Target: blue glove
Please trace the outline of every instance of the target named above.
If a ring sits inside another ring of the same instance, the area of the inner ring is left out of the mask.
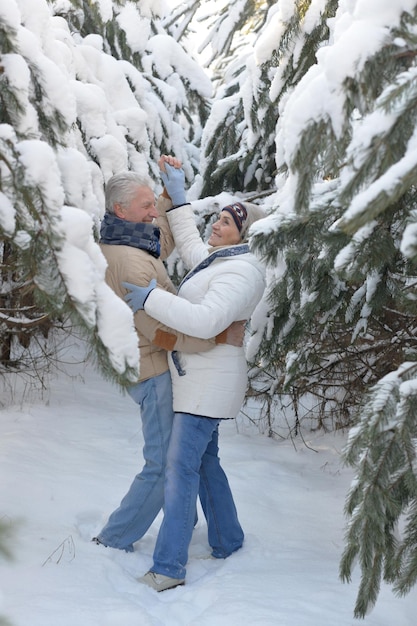
[[[150,282],[148,287],[141,287],[131,283],[127,282],[122,282],[122,285],[130,291],[124,296],[124,299],[128,304],[135,314],[139,310],[144,310],[145,302],[151,291],[156,288],[157,283],[156,279],[152,279]]]
[[[165,162],[166,173],[161,170],[161,178],[170,197],[174,206],[179,206],[187,203],[185,195],[185,191],[184,187],[185,183],[185,175],[183,169],[179,169],[172,166]]]

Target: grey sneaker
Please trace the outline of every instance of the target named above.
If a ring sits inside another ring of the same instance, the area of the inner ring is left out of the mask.
[[[147,585],[152,588],[158,592],[184,585],[186,580],[182,579],[172,578],[167,576],[149,571],[143,576],[137,579],[140,583]]]

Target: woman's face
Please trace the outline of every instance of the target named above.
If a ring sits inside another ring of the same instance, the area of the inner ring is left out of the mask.
[[[241,238],[240,233],[231,215],[228,211],[222,211],[219,216],[219,218],[212,226],[212,232],[208,242],[210,246],[217,246],[234,245],[241,242]]]

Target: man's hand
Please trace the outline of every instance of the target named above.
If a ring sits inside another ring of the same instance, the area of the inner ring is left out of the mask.
[[[167,162],[165,162],[165,172],[161,170],[161,178],[170,197],[174,206],[180,206],[187,203],[185,195],[185,175],[183,169],[172,166]]]
[[[225,331],[216,337],[216,343],[224,343],[238,347],[242,347],[244,341],[246,321],[242,320],[233,322]]]
[[[124,300],[128,303],[134,314],[139,310],[144,310],[145,302],[150,293],[157,285],[156,279],[152,279],[147,287],[140,287],[134,284],[127,282],[122,282],[122,286],[129,290],[127,294],[124,296]]]
[[[173,167],[180,169],[182,166],[182,161],[177,158],[171,155],[163,155],[159,158],[158,163],[158,165],[160,170],[165,173],[166,172],[165,165],[167,163]]]

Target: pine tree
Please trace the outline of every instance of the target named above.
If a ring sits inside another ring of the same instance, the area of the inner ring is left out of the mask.
[[[9,370],[39,367],[38,359],[48,359],[46,338],[51,338],[51,329],[81,330],[87,337],[104,375],[123,383],[136,380],[138,364],[137,342],[131,313],[122,302],[121,321],[126,329],[125,343],[109,338],[109,301],[113,298],[104,285],[104,263],[96,245],[99,221],[104,209],[104,184],[112,174],[123,169],[145,172],[157,179],[157,160],[163,152],[174,153],[183,160],[190,181],[198,164],[198,145],[211,91],[211,83],[205,74],[164,29],[158,5],[120,1],[111,4],[97,0],[36,1],[36,7],[10,0],[7,6],[0,6],[0,215],[1,248],[0,331],[1,365]],[[85,279],[78,284],[66,260],[71,250],[85,266]]]
[[[276,158],[276,129],[282,99],[316,60],[316,51],[328,37],[327,19],[333,15],[337,6],[337,0],[328,1],[317,16],[309,14],[310,2],[300,1],[288,3],[283,7],[277,1],[258,2],[242,0],[240,4],[233,3],[233,11],[220,11],[210,28],[210,42],[213,53],[209,64],[217,89],[214,104],[203,134],[202,145],[202,171],[205,175],[205,183],[202,189],[202,195],[217,193],[227,188],[261,197],[275,190],[274,180],[277,173]],[[275,43],[271,54],[266,53],[261,38],[272,38]]]
[[[340,573],[343,580],[349,582],[354,566],[358,560],[361,571],[361,580],[355,608],[355,617],[364,617],[377,599],[382,578],[391,585],[397,594],[404,595],[417,583],[417,491],[416,456],[417,362],[407,362],[380,380],[369,393],[369,399],[363,408],[359,425],[351,430],[345,453],[345,460],[356,469],[356,477],[346,501],[346,512],[349,518],[346,536],[346,544],[340,566]]]
[[[417,581],[417,474],[416,470],[417,402],[417,369],[415,343],[416,296],[415,283],[416,242],[415,215],[417,162],[415,155],[417,112],[415,79],[417,70],[415,61],[416,47],[414,28],[417,16],[417,3],[410,13],[404,11],[398,24],[393,27],[390,39],[366,68],[375,95],[373,103],[353,133],[349,153],[349,165],[341,181],[340,196],[348,207],[334,227],[350,236],[350,242],[340,255],[338,267],[349,276],[365,276],[358,248],[366,243],[368,249],[368,276],[373,272],[375,297],[367,299],[369,308],[378,297],[385,299],[385,307],[398,311],[396,332],[390,339],[402,348],[399,358],[403,362],[395,369],[396,361],[392,363],[392,372],[380,380],[370,391],[358,425],[351,434],[345,453],[346,461],[356,469],[356,480],[346,501],[346,511],[350,519],[346,537],[346,545],[341,564],[341,575],[344,580],[350,580],[355,558],[359,559],[362,575],[355,611],[356,616],[363,617],[377,599],[381,578],[391,584],[398,595],[407,594]],[[380,251],[390,245],[397,260],[384,275],[381,271]],[[379,225],[393,224],[392,237],[386,243],[386,234],[379,236]],[[383,63],[385,80],[379,87],[376,83],[374,71]],[[385,298],[389,282],[396,286],[395,301]],[[366,124],[375,131],[364,142],[362,130]]]
[[[198,149],[202,126],[207,118],[212,87],[209,79],[178,43],[170,31],[175,31],[172,24],[172,17],[163,13],[163,4],[132,2],[125,0],[117,0],[112,3],[112,15],[108,16],[108,7],[95,0],[83,0],[83,20],[68,13],[68,21],[84,38],[93,33],[101,35],[104,51],[115,59],[129,63],[133,68],[126,68],[126,78],[139,105],[148,116],[146,129],[151,161],[150,166],[155,179],[160,178],[156,163],[161,154],[176,154],[182,161],[190,181],[198,167]],[[163,58],[156,53],[155,44],[163,48]],[[135,145],[135,150],[143,151],[147,146]],[[135,142],[128,136],[128,141]]]
[[[250,245],[269,265],[268,314],[258,358],[267,368],[275,367],[285,390],[298,396],[317,395],[315,411],[338,415],[338,425],[348,425],[357,414],[358,424],[351,432],[345,458],[355,468],[356,476],[346,507],[349,522],[341,568],[342,579],[349,580],[356,558],[363,573],[354,616],[363,617],[377,599],[381,579],[392,584],[396,593],[406,594],[417,580],[417,504],[415,451],[416,431],[416,319],[415,264],[416,256],[415,197],[415,129],[417,125],[417,101],[415,97],[416,47],[414,28],[417,16],[417,4],[410,2],[407,10],[395,5],[371,16],[361,0],[353,3],[340,2],[334,19],[327,21],[329,38],[316,53],[317,59],[282,99],[276,132],[277,192],[271,201],[272,215],[256,229]],[[324,2],[309,2],[310,12],[323,15]],[[282,71],[274,90],[276,94],[285,87]],[[300,23],[309,15],[298,12]],[[350,52],[341,64],[344,49]]]
[[[202,136],[201,171],[204,179],[201,191],[202,196],[217,194],[225,190],[233,190],[241,192],[256,192],[269,190],[275,171],[273,134],[277,115],[269,110],[270,100],[268,96],[268,78],[266,74],[259,75],[253,64],[253,46],[267,19],[269,7],[276,3],[271,0],[240,0],[239,2],[213,3],[213,11],[208,14],[206,8],[205,19],[208,23],[208,36],[200,47],[201,51],[210,45],[210,55],[207,61],[216,89],[215,99]],[[251,81],[258,81],[253,91]],[[262,92],[257,90],[262,84]]]

